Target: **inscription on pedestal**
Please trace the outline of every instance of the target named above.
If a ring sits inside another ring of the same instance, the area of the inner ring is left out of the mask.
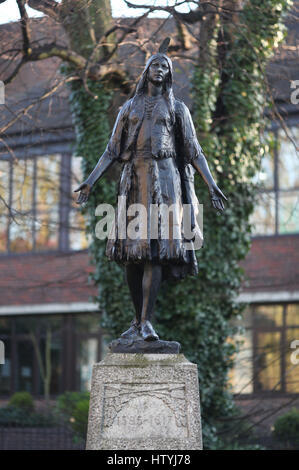
[[[199,395],[197,365],[191,363],[181,354],[137,354],[108,353],[102,361],[94,365],[91,392],[89,415],[87,443],[86,448],[90,450],[192,450],[202,449]]]
[[[141,436],[145,438],[165,438],[166,435],[170,438],[184,438],[188,437],[188,433],[185,390],[185,384],[174,383],[170,384],[116,384],[110,383],[104,385],[104,404],[102,424],[102,434],[103,438],[120,438],[135,439]]]

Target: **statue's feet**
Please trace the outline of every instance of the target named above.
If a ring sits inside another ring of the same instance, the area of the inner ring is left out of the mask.
[[[159,337],[155,331],[149,320],[142,322],[141,325],[140,333],[142,337],[145,341],[155,341],[159,339]]]
[[[136,339],[139,337],[140,339],[140,328],[135,319],[131,322],[131,324],[130,328],[123,333],[121,334],[121,338],[128,339]]]

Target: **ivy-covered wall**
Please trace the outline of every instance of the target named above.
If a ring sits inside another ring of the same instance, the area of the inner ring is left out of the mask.
[[[226,210],[220,215],[211,209],[207,193],[201,181],[197,181],[197,193],[204,206],[204,226],[205,246],[198,254],[200,274],[193,286],[193,296],[187,298],[190,303],[197,301],[196,314],[199,332],[194,360],[199,364],[204,424],[204,431],[214,430],[222,422],[222,431],[229,431],[229,438],[233,443],[234,433],[238,434],[238,427],[227,419],[233,410],[228,383],[228,373],[235,351],[235,345],[229,339],[232,335],[231,320],[242,313],[242,306],[235,301],[243,279],[243,273],[239,263],[246,255],[250,247],[251,224],[250,217],[254,208],[257,186],[254,178],[260,167],[262,157],[267,150],[264,133],[267,123],[262,113],[266,105],[270,106],[269,93],[266,82],[265,66],[274,49],[284,37],[283,15],[290,2],[270,0],[263,1],[251,0],[245,4],[237,24],[218,25],[215,36],[209,45],[211,56],[209,66],[204,69],[196,66],[193,81],[193,93],[194,103],[193,114],[198,136],[219,186],[228,198]],[[190,334],[187,352],[194,350],[194,343]],[[211,445],[215,436],[210,433],[205,445]]]

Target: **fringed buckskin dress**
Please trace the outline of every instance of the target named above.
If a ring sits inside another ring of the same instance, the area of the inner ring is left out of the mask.
[[[190,204],[193,233],[203,241],[202,234],[196,220],[198,202],[194,189],[194,169],[190,163],[192,159],[198,156],[202,150],[197,140],[191,116],[187,107],[178,100],[174,100],[175,122],[171,117],[165,96],[151,97],[144,95],[135,95],[132,99],[125,103],[118,116],[106,150],[112,159],[123,163],[118,189],[118,194],[124,202],[120,210],[116,210],[114,225],[107,242],[106,251],[108,258],[122,264],[149,262],[162,264],[163,270],[163,278],[181,279],[188,274],[196,275],[198,272],[196,256],[190,240],[185,239],[183,221],[183,204]],[[127,210],[133,204],[142,204],[146,210],[146,222],[145,232],[140,226],[133,238],[120,233],[119,220],[125,220],[126,230],[137,214],[128,215]],[[169,214],[169,237],[165,237],[161,225],[161,214],[155,219],[153,206],[160,208],[162,204],[173,207]],[[158,222],[158,230],[153,225],[153,220]],[[185,249],[187,240],[189,249]]]

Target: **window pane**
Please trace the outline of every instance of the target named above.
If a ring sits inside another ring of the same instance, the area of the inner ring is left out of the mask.
[[[31,333],[36,333],[37,327],[37,318],[33,315],[21,315],[15,317],[15,326],[16,334],[19,335],[23,335]]]
[[[41,336],[39,344],[40,350],[44,362],[45,364],[46,350],[50,349],[51,358],[50,365],[51,370],[50,393],[52,395],[57,395],[61,392],[62,372],[62,343],[61,338],[60,331],[57,331],[57,325],[52,325],[52,323],[49,319],[48,326],[43,325],[42,329],[40,330]],[[42,380],[41,373],[40,376],[39,393],[42,394],[44,393],[44,383]]]
[[[78,341],[77,356],[77,375],[78,387],[80,391],[90,390],[91,383],[92,369],[93,365],[97,362],[98,348],[98,340],[95,338],[89,338]]]
[[[76,366],[77,374],[77,386],[79,390],[84,391],[90,389],[92,369],[93,364],[98,361],[98,353],[99,341],[98,337],[90,337],[84,338],[83,335],[99,335],[100,329],[100,314],[97,312],[95,313],[76,315],[75,318],[76,338],[77,350],[77,362]]]
[[[13,165],[12,207],[13,216],[10,220],[10,251],[15,252],[24,252],[32,250],[33,246],[33,203],[34,181],[34,163],[32,159],[27,159],[25,160],[17,160]]]
[[[82,157],[80,157],[72,156],[71,161],[71,171],[72,173],[71,178],[71,183],[72,193],[73,195],[73,190],[77,187],[83,182],[82,161]]]
[[[292,363],[291,358],[292,353],[296,350],[290,348],[291,343],[295,340],[299,341],[299,328],[294,328],[296,329],[291,329],[287,330],[287,336],[286,334],[287,339],[286,344],[287,350],[285,355],[286,373],[286,392],[291,393],[299,393],[299,364]],[[298,359],[298,353],[295,358]]]
[[[272,139],[269,143],[269,149],[262,159],[261,166],[261,170],[258,175],[258,182],[263,188],[268,189],[274,189],[274,169],[275,167],[274,162],[275,148],[276,142],[275,135],[272,134]]]
[[[281,391],[281,334],[278,332],[267,332],[257,334],[257,356],[255,359],[257,369],[256,386],[257,391]]]
[[[69,238],[70,248],[73,250],[80,250],[88,248],[89,241],[91,236],[85,233],[85,228],[87,223],[79,208],[75,209],[72,209],[69,216]]]
[[[11,333],[11,319],[6,317],[0,317],[0,339],[2,339],[1,336],[4,335],[10,335]]]
[[[0,161],[0,252],[4,252],[7,251],[7,240],[8,218],[8,211],[7,207],[9,204],[9,171],[10,165],[8,161]]]
[[[36,214],[36,250],[46,250],[57,249],[58,245],[59,231],[59,211],[60,189],[60,169],[61,155],[51,155],[37,158],[37,179],[36,202],[37,213]]]
[[[289,304],[287,307],[287,326],[299,325],[299,304]]]
[[[278,205],[279,217],[279,233],[290,233],[299,232],[299,191],[291,191],[289,192],[280,192],[279,195]]]
[[[36,234],[36,250],[50,250],[58,248],[59,234],[59,218],[58,207],[53,211],[51,211],[37,214],[35,226]]]
[[[32,226],[33,222],[31,216],[28,215],[21,218],[19,216],[14,219],[16,220],[11,220],[10,227],[10,252],[22,252],[31,251],[33,248],[33,237]]]
[[[264,305],[255,307],[254,320],[254,324],[256,328],[267,328],[271,329],[275,327],[281,327],[283,324],[283,305]]]
[[[290,140],[285,134],[285,132],[281,129],[279,132],[279,145],[278,152],[279,156],[278,165],[278,170],[279,188],[284,189],[299,188],[299,154],[296,150],[294,144]],[[292,128],[291,133],[292,137],[298,146],[299,128]]]
[[[5,199],[7,203],[9,199],[9,175],[10,161],[0,160],[0,196]]]
[[[17,364],[17,391],[27,391],[33,394],[33,373],[34,353],[33,346],[30,340],[26,341],[18,341],[17,346],[17,355],[18,359]]]
[[[98,313],[88,314],[84,313],[86,314],[80,315],[75,317],[76,325],[76,332],[78,335],[83,334],[98,334],[100,331],[100,314]]]
[[[11,391],[11,343],[10,339],[6,339],[4,340],[3,340],[5,347],[5,362],[4,364],[0,364],[0,395],[9,395]],[[0,338],[1,340],[1,336],[0,334]]]
[[[56,209],[59,202],[60,188],[60,165],[61,155],[51,155],[37,158],[37,195],[36,193],[37,210],[42,212],[55,208]]]
[[[50,393],[57,394],[61,392],[62,369],[62,336],[61,334],[63,317],[59,315],[41,316],[19,316],[15,318],[16,331],[18,338],[22,337],[23,341],[17,344],[28,345],[27,351],[27,356],[32,347],[33,353],[29,363],[33,375],[33,370],[34,360],[37,360],[37,375],[36,380],[39,376],[39,383],[38,392],[42,395],[44,392],[44,383],[42,380],[40,368],[36,352],[36,345],[38,346],[39,354],[47,374],[49,370],[46,365],[46,350],[50,350],[50,366],[51,370]],[[28,380],[29,385],[25,382],[28,387],[31,383],[31,378],[29,381],[29,371],[25,369],[25,374]],[[17,361],[20,361],[19,356]],[[18,348],[18,354],[20,354],[19,350]],[[33,377],[32,382],[33,385]]]
[[[12,319],[8,318],[0,317],[0,339],[4,344],[4,355],[5,363],[0,365],[0,395],[9,395],[11,391],[11,337]]]
[[[5,252],[7,251],[7,247],[8,221],[9,220],[7,215],[2,212],[6,212],[6,211],[3,207],[1,200],[0,203],[0,252]]]
[[[252,357],[253,353],[252,336],[252,330],[245,330],[244,334],[235,336],[236,342],[240,344],[238,353],[236,355],[234,363],[234,367],[231,376],[231,380],[233,388],[233,393],[244,394],[253,392],[253,366]]]
[[[16,216],[21,216],[31,212],[33,207],[33,195],[34,187],[33,189],[34,175],[34,161],[31,159],[24,159],[26,160],[17,159],[13,164],[13,180],[12,203],[13,208],[16,212]]]
[[[260,194],[253,214],[251,218],[251,222],[253,229],[253,234],[258,235],[271,234],[275,233],[275,194],[276,193],[272,192]]]
[[[74,193],[73,191],[83,180],[83,173],[81,169],[82,157],[74,157],[73,155],[71,162],[71,169],[72,173],[71,188],[72,189],[70,197],[71,207],[69,218],[69,239],[70,249],[75,250],[87,249],[89,242],[89,238],[85,232],[86,225],[87,225],[85,217],[82,215],[81,210],[76,201],[78,197],[78,193]]]

